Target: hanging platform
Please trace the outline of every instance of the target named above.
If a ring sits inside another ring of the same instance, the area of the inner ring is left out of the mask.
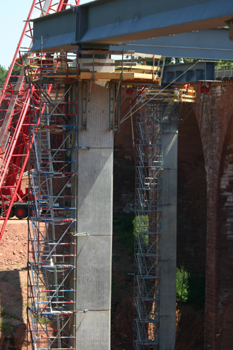
[[[161,85],[162,76],[165,58],[159,55],[152,55],[140,53],[136,53],[132,51],[121,52],[117,51],[96,50],[86,50],[75,53],[62,53],[58,55],[52,53],[45,56],[31,56],[30,59],[31,64],[26,66],[26,78],[28,82],[31,81],[35,82],[42,79],[43,83],[51,83],[52,80],[58,83],[66,83],[67,79],[73,79],[79,81],[87,80],[102,81],[143,82],[147,83],[151,82],[158,85]],[[55,65],[58,65],[58,69],[54,70]],[[38,75],[38,69],[41,71],[40,75]]]

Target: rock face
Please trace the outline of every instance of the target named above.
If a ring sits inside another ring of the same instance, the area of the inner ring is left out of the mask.
[[[233,90],[233,86],[232,82],[223,83],[217,84],[213,84],[208,95],[198,95],[195,111],[200,131],[204,157],[206,174],[207,196],[206,270],[206,293],[205,316],[205,349],[210,349],[216,350],[233,348],[233,334],[231,330],[231,325],[233,321],[233,314],[232,310],[233,286],[232,278],[233,266],[233,252],[232,205],[233,177],[232,156],[233,139],[232,130],[233,118],[232,114],[233,106],[232,96]]]

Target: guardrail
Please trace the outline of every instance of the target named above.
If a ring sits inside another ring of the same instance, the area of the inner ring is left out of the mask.
[[[216,67],[215,68],[215,79],[230,78],[232,77],[233,79],[233,66],[227,65],[228,66]]]

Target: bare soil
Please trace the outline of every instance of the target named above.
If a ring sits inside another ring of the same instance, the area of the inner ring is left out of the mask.
[[[0,243],[0,305],[1,309],[0,334],[0,350],[13,350],[26,349],[26,327],[27,285],[27,252],[28,248],[27,244],[28,230],[27,220],[20,220],[13,218],[8,221],[4,234]]]

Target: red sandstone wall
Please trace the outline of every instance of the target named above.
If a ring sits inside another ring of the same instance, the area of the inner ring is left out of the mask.
[[[233,175],[233,118],[231,118],[227,131],[223,147],[218,186],[219,186],[218,193],[217,218],[217,264],[216,268],[217,286],[217,325],[217,349],[233,349],[233,297]]]
[[[226,239],[226,232],[229,228],[228,224],[233,214],[226,204],[226,198],[224,198],[221,179],[231,178],[233,174],[233,170],[229,165],[229,158],[230,148],[226,148],[231,138],[229,134],[231,126],[229,123],[232,116],[233,108],[232,98],[233,94],[233,86],[222,83],[218,85],[212,85],[211,90],[209,95],[197,96],[196,114],[201,133],[205,164],[207,184],[207,229],[206,272],[206,295],[205,318],[205,349],[218,350],[222,349],[227,350],[233,349],[233,340],[232,331],[229,331],[229,325],[233,323],[232,303],[226,308],[227,303],[233,299],[233,288],[231,271],[233,271],[232,260],[228,261],[233,252],[232,247]]]

